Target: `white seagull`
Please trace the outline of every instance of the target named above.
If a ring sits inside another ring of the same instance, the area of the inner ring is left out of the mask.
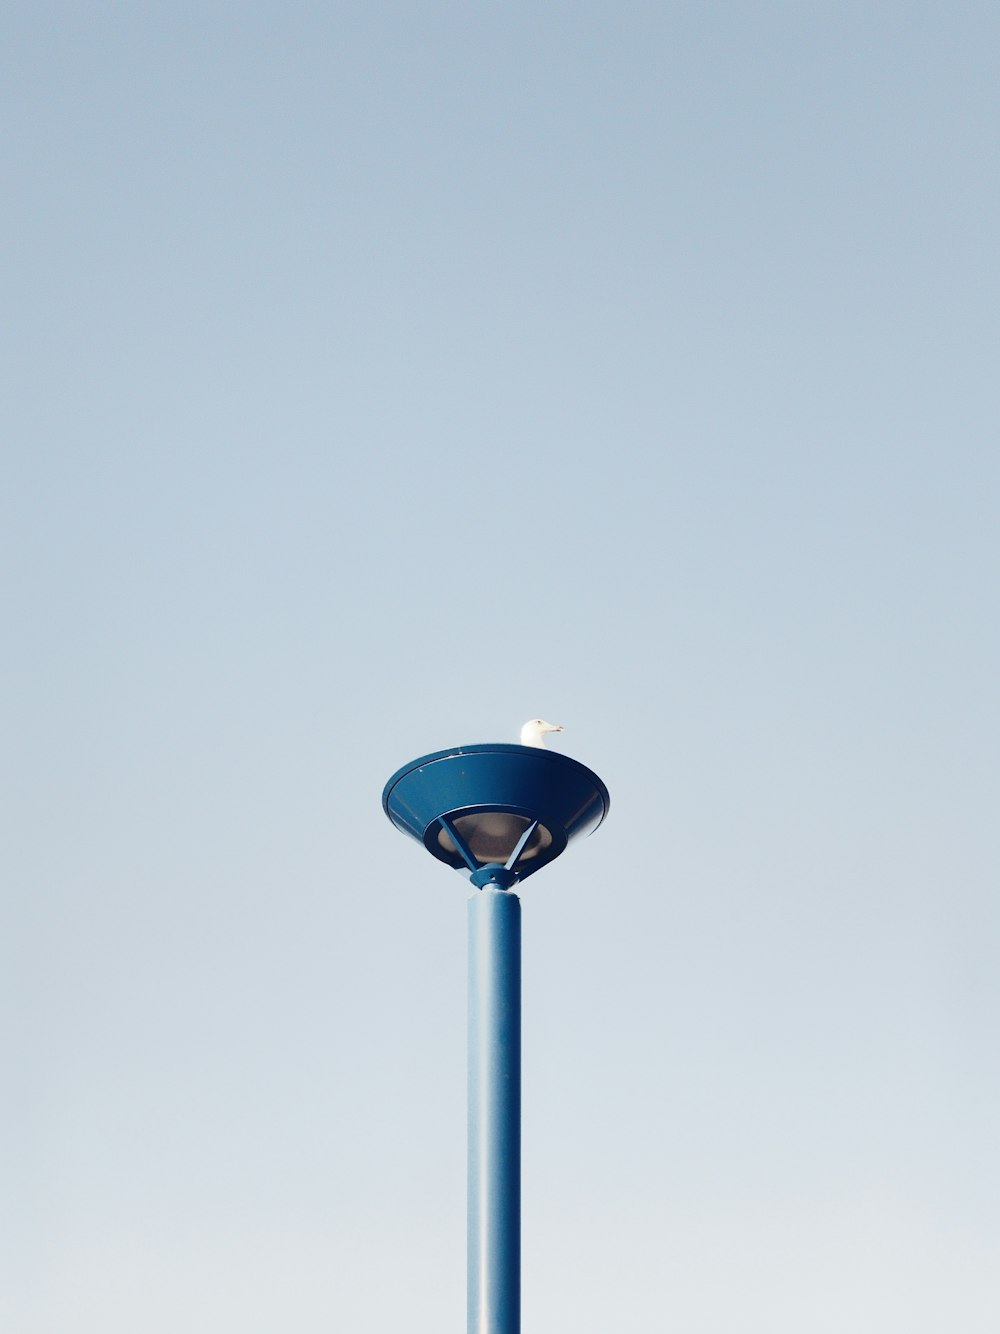
[[[524,745],[544,748],[545,743],[544,738],[547,733],[565,731],[564,726],[552,724],[540,718],[536,718],[525,723],[521,729],[520,736],[520,743]]]

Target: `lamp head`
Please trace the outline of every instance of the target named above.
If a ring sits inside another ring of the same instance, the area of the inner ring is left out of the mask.
[[[557,858],[573,839],[593,831],[606,816],[611,801],[604,783],[581,763],[537,746],[493,744],[458,748],[425,756],[399,769],[383,790],[383,807],[394,826],[419,841],[437,859],[470,876],[474,884],[494,883],[505,889]],[[547,723],[550,730],[563,730]]]

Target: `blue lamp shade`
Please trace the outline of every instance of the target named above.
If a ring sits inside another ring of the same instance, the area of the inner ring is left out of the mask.
[[[537,747],[503,744],[483,744],[437,752],[411,762],[396,772],[383,789],[383,807],[394,826],[421,842],[436,859],[470,875],[477,885],[491,880],[504,885],[526,878],[561,854],[572,839],[592,832],[604,820],[611,802],[605,785],[592,771],[569,757]]]

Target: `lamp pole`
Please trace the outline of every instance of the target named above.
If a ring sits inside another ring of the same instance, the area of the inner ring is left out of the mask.
[[[498,743],[460,747],[423,756],[395,772],[383,789],[383,807],[390,821],[438,860],[468,875],[475,890],[468,904],[468,1334],[520,1334],[521,904],[512,887],[560,856],[570,841],[592,832],[606,818],[611,798],[598,776],[570,757],[531,746]]]
[[[468,1293],[468,1334],[520,1334],[520,1236],[521,918],[519,898],[511,891],[488,884],[475,892],[468,902]]]

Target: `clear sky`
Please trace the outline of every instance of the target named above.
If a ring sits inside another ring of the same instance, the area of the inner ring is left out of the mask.
[[[598,771],[613,795],[607,824],[524,888],[524,1329],[714,1334],[994,1334],[1000,1322],[998,770],[1000,11],[991,3],[342,4],[7,0],[0,23],[3,135],[3,853],[2,1326],[13,1334],[439,1333],[464,1326],[465,883],[392,830],[379,806],[383,781],[409,758],[453,744],[505,740],[539,713],[567,728],[552,744]]]

